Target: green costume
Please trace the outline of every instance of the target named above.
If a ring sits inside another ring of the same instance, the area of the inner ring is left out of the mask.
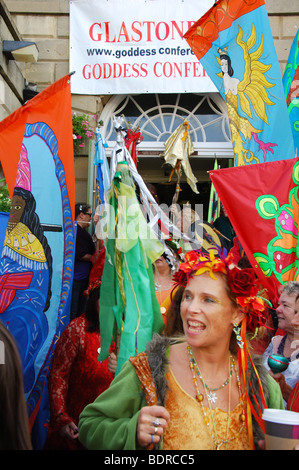
[[[79,439],[85,447],[91,450],[108,449],[116,450],[121,449],[127,450],[136,449],[136,434],[137,422],[140,410],[146,403],[141,387],[133,366],[128,360],[122,368],[111,384],[111,388],[103,393],[96,401],[85,408],[80,416],[79,427]]]

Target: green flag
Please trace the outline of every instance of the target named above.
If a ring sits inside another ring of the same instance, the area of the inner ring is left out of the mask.
[[[125,361],[145,349],[147,343],[151,340],[153,333],[162,331],[164,325],[155,291],[152,264],[164,252],[164,247],[150,228],[145,219],[136,196],[133,180],[126,162],[122,162],[118,165],[113,182],[108,194],[108,205],[109,213],[107,230],[106,255],[101,287],[100,302],[100,316],[101,348],[99,360],[107,359],[112,341],[116,342],[118,353],[117,374]]]

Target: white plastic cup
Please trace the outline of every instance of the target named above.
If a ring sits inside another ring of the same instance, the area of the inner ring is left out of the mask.
[[[294,450],[295,446],[299,443],[299,413],[287,410],[273,409],[268,408],[263,411],[263,418],[265,425],[265,444],[266,450]]]

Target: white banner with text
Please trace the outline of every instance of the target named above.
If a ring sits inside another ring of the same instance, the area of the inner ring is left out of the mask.
[[[164,93],[205,92],[213,92],[217,90],[189,46],[183,36],[191,26],[195,22],[214,4],[214,0],[74,0],[70,0],[70,51],[69,70],[76,73],[72,76],[71,92],[75,94],[89,94],[93,95],[104,94]]]

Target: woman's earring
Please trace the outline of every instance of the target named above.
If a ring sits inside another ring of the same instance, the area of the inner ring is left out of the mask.
[[[233,330],[236,336],[237,343],[240,349],[241,348],[242,350],[244,343],[240,335],[241,327],[237,324],[239,323],[234,323],[233,326],[234,326]]]

